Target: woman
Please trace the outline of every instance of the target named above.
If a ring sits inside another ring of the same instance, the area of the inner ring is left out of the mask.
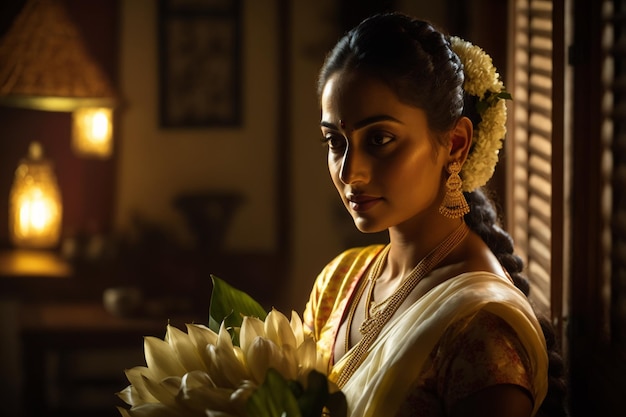
[[[552,389],[548,401],[548,350],[542,329],[521,287],[528,292],[520,275],[521,262],[512,252],[510,237],[497,226],[494,210],[480,189],[492,174],[504,133],[506,94],[488,55],[458,38],[449,39],[427,23],[397,13],[371,16],[343,37],[327,57],[319,78],[322,136],[328,147],[328,169],[342,200],[359,230],[366,233],[388,230],[390,243],[349,250],[338,256],[319,274],[303,317],[332,366],[331,376],[347,395],[351,416],[473,416],[526,417],[548,412],[562,416],[562,389]],[[554,387],[562,388],[561,375],[556,375]]]

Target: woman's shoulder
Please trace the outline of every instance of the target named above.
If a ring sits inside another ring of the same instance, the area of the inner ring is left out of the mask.
[[[463,261],[461,264],[464,272],[481,271],[491,272],[498,275],[505,275],[506,273],[504,269],[494,254],[480,237],[474,233],[471,233],[462,248],[459,255]]]

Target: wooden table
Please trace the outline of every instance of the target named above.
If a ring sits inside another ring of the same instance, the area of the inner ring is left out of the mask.
[[[24,416],[40,416],[55,413],[64,415],[119,416],[115,406],[124,404],[115,397],[115,392],[122,390],[128,384],[123,369],[146,364],[143,355],[143,337],[148,335],[164,338],[167,322],[184,330],[184,324],[199,319],[192,317],[139,317],[123,318],[108,314],[100,304],[90,303],[72,304],[23,304],[20,308],[20,335],[24,376]],[[99,404],[94,404],[94,393],[103,401]]]

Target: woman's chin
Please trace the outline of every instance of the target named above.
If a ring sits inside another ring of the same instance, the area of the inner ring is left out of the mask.
[[[387,227],[378,223],[373,222],[367,219],[359,218],[354,218],[354,223],[356,227],[360,232],[365,233],[376,233],[381,232],[387,230]]]

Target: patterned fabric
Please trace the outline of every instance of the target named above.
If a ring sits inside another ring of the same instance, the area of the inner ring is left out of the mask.
[[[445,416],[457,401],[481,389],[497,384],[514,384],[528,391],[537,409],[547,390],[547,357],[542,333],[527,300],[508,280],[489,273],[480,272],[461,275],[434,288],[389,325],[381,334],[362,365],[344,388],[354,415],[378,415],[377,406],[384,403],[385,415],[410,416]],[[333,344],[349,299],[368,266],[383,246],[378,245],[344,252],[330,263],[319,276],[304,314],[305,324],[316,338],[319,347],[332,360]],[[346,362],[348,353],[331,369],[336,376]],[[390,415],[389,404],[397,404]]]
[[[316,280],[308,303],[303,316],[304,325],[317,341],[318,348],[324,355],[331,365],[333,361],[333,351],[336,334],[342,319],[347,303],[354,291],[356,286],[372,261],[385,245],[372,245],[364,248],[356,248],[348,250],[338,256],[325,267]]]
[[[498,384],[513,384],[525,389],[530,397],[532,380],[530,376],[531,368],[528,356],[513,329],[503,320],[494,314],[484,311],[480,311],[472,317],[467,317],[457,322],[447,330],[436,348],[432,352],[419,377],[396,417],[436,417],[448,415],[456,402],[484,388]]]

